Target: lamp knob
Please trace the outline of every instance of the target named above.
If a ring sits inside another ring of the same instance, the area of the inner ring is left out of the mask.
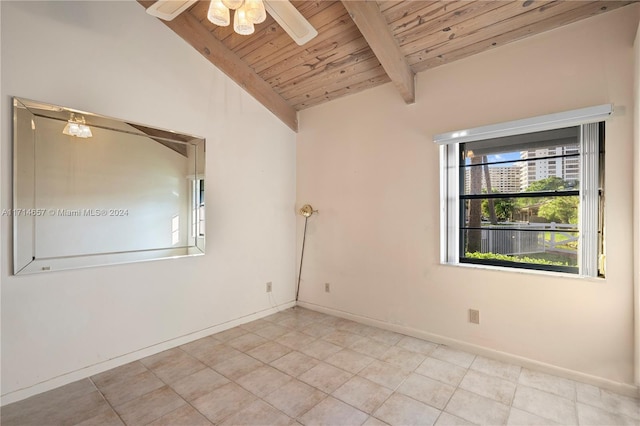
[[[314,213],[317,213],[317,210],[313,210],[312,206],[308,204],[305,204],[299,211],[299,213],[303,216],[308,218],[309,217]]]

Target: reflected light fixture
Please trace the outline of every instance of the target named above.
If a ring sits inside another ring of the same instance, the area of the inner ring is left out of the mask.
[[[86,125],[84,117],[76,118],[72,112],[71,117],[65,126],[63,130],[63,134],[80,138],[89,138],[93,136],[90,127]]]
[[[234,10],[234,21],[233,28],[236,33],[242,35],[248,35],[253,34],[255,30],[254,25],[264,22],[266,18],[266,11],[263,0],[211,0],[208,11],[207,17],[209,21],[218,26],[228,26],[230,23],[230,10]]]

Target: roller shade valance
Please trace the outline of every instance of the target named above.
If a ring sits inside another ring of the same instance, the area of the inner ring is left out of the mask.
[[[523,119],[444,133],[435,135],[433,139],[434,143],[441,145],[472,142],[489,139],[506,137],[518,135],[525,133],[540,132],[602,121],[607,119],[613,113],[613,104],[602,105]]]

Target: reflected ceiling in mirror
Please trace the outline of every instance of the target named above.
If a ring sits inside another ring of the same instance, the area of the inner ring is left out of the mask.
[[[14,172],[13,191],[13,209],[9,212],[13,219],[14,274],[37,273],[119,263],[204,254],[204,190],[205,140],[199,137],[165,130],[64,107],[14,97],[13,102]]]

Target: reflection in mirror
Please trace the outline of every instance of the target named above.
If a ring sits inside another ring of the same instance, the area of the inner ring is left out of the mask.
[[[58,106],[14,98],[14,205],[10,212],[14,226],[14,274],[22,274],[199,254],[204,254],[204,160],[205,142],[202,138],[159,129]]]

